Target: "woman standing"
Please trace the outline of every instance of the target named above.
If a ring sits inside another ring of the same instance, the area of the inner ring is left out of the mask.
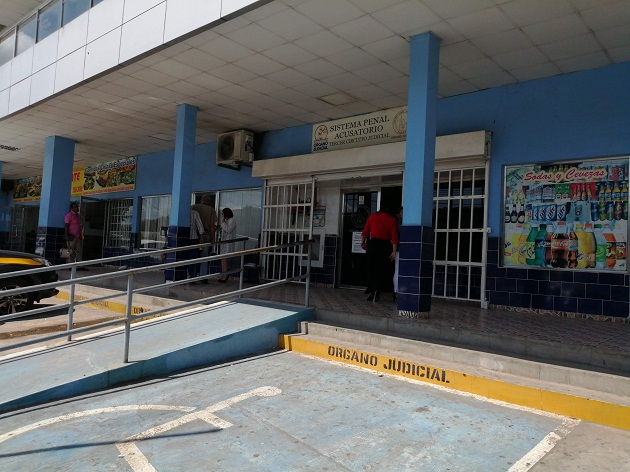
[[[221,233],[221,240],[224,241],[231,240],[236,238],[236,222],[232,210],[227,207],[221,211],[222,221],[220,225]],[[229,261],[228,257],[221,260],[221,267],[223,275],[216,280],[221,283],[226,283],[230,275],[224,274],[228,271]],[[220,253],[225,254],[230,253],[235,251],[235,242],[220,244]]]

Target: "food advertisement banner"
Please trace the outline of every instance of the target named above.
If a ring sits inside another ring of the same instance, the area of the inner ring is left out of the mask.
[[[570,270],[626,271],[626,249],[628,233],[628,185],[629,157],[611,158],[585,161],[506,167],[505,172],[503,262],[505,266],[528,267],[541,267]]]
[[[84,168],[74,169],[72,176],[71,197],[78,197],[83,194],[84,184]]]
[[[360,115],[313,125],[312,138],[312,152],[317,152],[335,150],[402,141],[406,139],[407,116],[407,106]]]
[[[136,157],[132,157],[123,159],[84,168],[84,174],[83,195],[89,195],[132,190],[135,188],[136,173]]]
[[[79,197],[83,195],[90,195],[131,190],[135,189],[136,169],[136,157],[132,157],[84,168],[74,169],[72,174],[71,197]],[[13,200],[15,203],[41,201],[42,176],[33,177],[17,180],[13,193]]]
[[[42,180],[41,176],[37,176],[18,180],[17,179],[13,192],[13,202],[28,202],[39,201],[41,197]]]

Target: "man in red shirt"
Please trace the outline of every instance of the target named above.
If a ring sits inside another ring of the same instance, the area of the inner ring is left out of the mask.
[[[399,241],[397,223],[397,219],[382,208],[381,210],[370,215],[363,230],[361,247],[367,251],[368,263],[368,286],[366,291],[369,295],[367,301],[379,301],[381,292],[388,289],[391,283],[393,271],[393,262],[395,258]]]

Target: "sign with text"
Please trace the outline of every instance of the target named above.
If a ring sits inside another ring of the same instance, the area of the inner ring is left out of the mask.
[[[528,267],[542,267],[571,270],[581,269],[594,270],[626,271],[626,248],[628,232],[628,185],[629,157],[583,161],[511,166],[505,168],[504,219],[504,240],[503,261],[505,266]]]
[[[90,195],[131,190],[135,189],[136,171],[137,164],[136,156],[119,160],[88,167],[84,169],[83,195]]]
[[[406,140],[407,114],[407,106],[375,112],[313,125],[312,136],[312,152],[328,151],[401,141]]]

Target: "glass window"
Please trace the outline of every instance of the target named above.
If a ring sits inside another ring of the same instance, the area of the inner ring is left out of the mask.
[[[245,249],[250,249],[258,247],[258,241],[261,230],[262,189],[246,189],[246,190],[226,191],[219,192],[219,208],[216,215],[219,215],[222,208],[228,207],[232,209],[237,226],[237,238],[245,236],[251,238],[245,245]],[[236,249],[241,250],[240,242]]]
[[[63,17],[63,24],[64,26],[85,12],[90,8],[90,0],[64,0]]]
[[[120,200],[113,200],[109,201],[109,205],[107,213],[106,222],[105,241],[104,246],[111,247],[130,248],[131,238],[131,232],[133,213],[133,199],[122,199]]]
[[[53,2],[39,11],[39,26],[38,30],[37,41],[40,41],[59,29],[61,25],[61,18],[62,4],[61,0]]]
[[[17,42],[16,55],[19,55],[21,53],[34,46],[35,42],[37,27],[37,20],[36,15],[34,15],[18,26],[17,31]]]
[[[168,228],[169,224],[171,207],[171,195],[157,196],[143,197],[141,201],[141,218],[139,235],[140,239],[140,248],[153,249],[160,249],[164,247],[166,243],[165,235],[162,231],[163,226]]]
[[[0,65],[4,64],[12,59],[14,54],[15,40],[15,33],[7,36],[0,41]]]

